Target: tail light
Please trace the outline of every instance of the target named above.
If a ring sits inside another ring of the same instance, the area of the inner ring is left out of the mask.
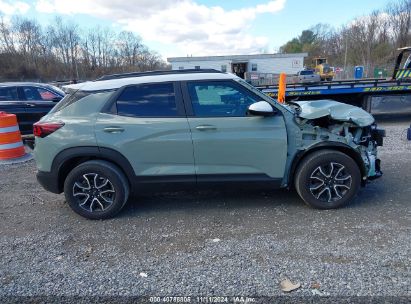
[[[38,122],[33,125],[33,132],[34,136],[43,138],[53,133],[65,125],[64,124],[63,122]]]

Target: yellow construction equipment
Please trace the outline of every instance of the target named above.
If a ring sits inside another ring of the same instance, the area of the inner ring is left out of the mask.
[[[318,57],[313,59],[312,63],[316,73],[320,75],[322,81],[332,81],[332,80],[335,75],[334,71],[331,68],[327,61],[327,58],[323,57]]]

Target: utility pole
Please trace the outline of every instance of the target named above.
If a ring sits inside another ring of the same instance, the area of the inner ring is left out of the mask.
[[[348,41],[347,36],[344,32],[345,44],[345,48],[344,63],[344,69],[343,67],[344,71],[345,79],[347,79],[347,73],[346,69],[347,59],[347,53],[348,45],[347,47]]]

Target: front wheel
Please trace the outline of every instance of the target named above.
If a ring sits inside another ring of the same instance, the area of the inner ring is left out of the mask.
[[[314,153],[305,158],[298,167],[295,179],[295,186],[298,193],[303,200],[309,205],[315,208],[322,209],[332,209],[340,207],[349,202],[357,193],[361,184],[361,174],[358,166],[352,158],[342,152],[330,150],[323,150]]]
[[[119,212],[125,204],[128,198],[129,192],[129,187],[128,182],[122,171],[116,166],[110,162],[99,160],[91,160],[83,163],[74,168],[68,175],[64,184],[64,191],[66,200],[72,209],[80,215],[89,219],[104,219],[111,218]]]

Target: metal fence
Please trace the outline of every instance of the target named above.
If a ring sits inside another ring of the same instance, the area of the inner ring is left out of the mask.
[[[246,73],[245,74],[245,80],[251,84],[255,86],[263,86],[274,85],[278,85],[279,79],[280,74],[276,73],[264,73],[252,72],[248,72]],[[295,83],[296,81],[296,75],[287,75],[287,83]]]

